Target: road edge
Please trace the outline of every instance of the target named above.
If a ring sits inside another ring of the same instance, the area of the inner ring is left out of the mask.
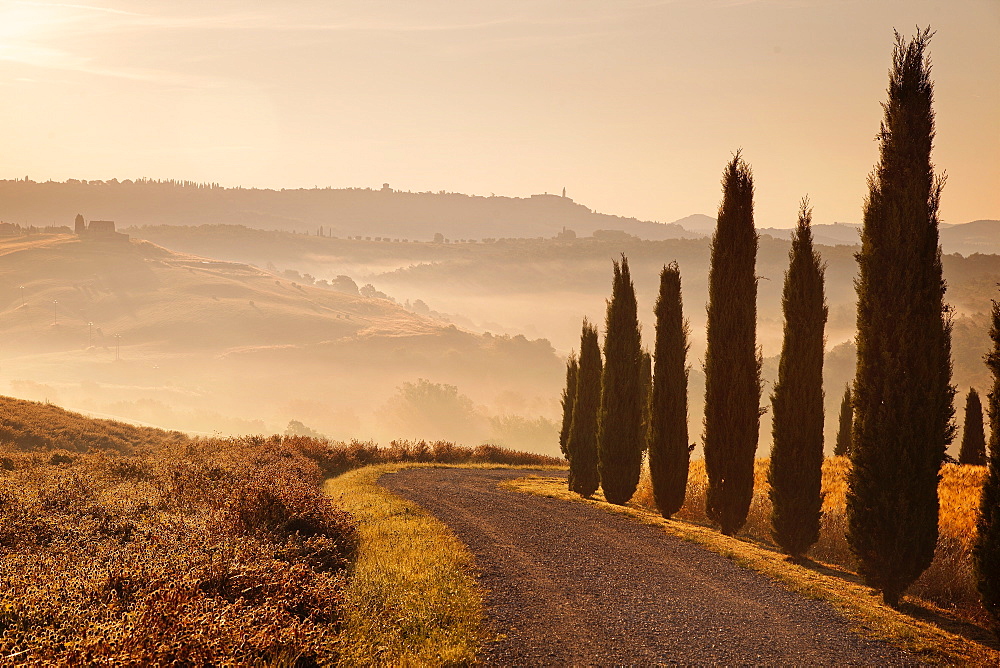
[[[359,530],[359,549],[349,572],[343,628],[338,639],[341,666],[471,665],[486,642],[484,594],[477,580],[473,555],[447,526],[417,504],[407,501],[378,485],[379,479],[405,469],[430,468],[566,470],[562,467],[474,464],[392,463],[356,469],[325,481],[322,489],[337,505],[355,516]]]
[[[920,661],[948,665],[1000,665],[1000,652],[884,605],[874,591],[860,583],[834,575],[854,576],[846,571],[816,562],[810,567],[790,562],[782,553],[758,544],[725,536],[711,528],[675,519],[668,520],[653,512],[629,506],[619,506],[605,502],[599,492],[592,499],[586,499],[568,490],[564,479],[527,476],[501,482],[500,486],[510,490],[573,502],[590,504],[606,511],[627,515],[643,523],[658,527],[668,534],[696,544],[731,560],[738,565],[770,577],[786,588],[805,597],[829,602],[853,626],[853,630],[867,637],[889,642],[920,657]]]

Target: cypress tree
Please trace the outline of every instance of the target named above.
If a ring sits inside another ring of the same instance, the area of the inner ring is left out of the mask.
[[[644,394],[641,383],[642,350],[635,294],[627,260],[623,253],[621,263],[613,262],[614,278],[611,298],[607,306],[601,402],[598,423],[598,449],[600,478],[605,497],[611,503],[624,504],[631,498],[638,484],[641,467],[644,436],[641,431],[643,409],[642,400]]]
[[[784,552],[794,558],[800,558],[819,538],[822,501],[821,489],[824,437],[823,379],[824,334],[828,313],[824,292],[824,267],[820,257],[813,247],[811,228],[811,212],[807,199],[803,199],[789,255],[790,261],[783,288],[784,335],[777,379],[772,396],[773,418],[773,441],[768,478],[770,486],[772,537]]]
[[[561,399],[561,404],[563,411],[562,422],[559,440],[560,449],[564,457],[568,458],[568,452],[567,445],[572,419],[573,409],[576,397],[578,368],[578,362],[575,353],[571,353],[568,359],[567,364],[566,386],[563,391]]]
[[[862,244],[859,255],[857,334],[858,361],[853,394],[855,414],[847,497],[848,541],[866,584],[881,591],[886,604],[896,607],[903,592],[931,563],[937,539],[939,470],[955,431],[950,348],[951,318],[943,299],[945,290],[938,239],[938,205],[943,181],[935,176],[930,159],[934,130],[930,65],[924,54],[932,33],[927,29],[906,43],[897,32],[884,119],[879,135],[880,161],[869,178],[869,193],[864,206]]]
[[[655,358],[650,406],[649,445],[649,467],[655,502],[664,517],[669,518],[681,508],[684,502],[689,465],[687,390],[689,371],[686,361],[689,327],[683,318],[680,271],[675,261],[661,270],[659,293],[655,308],[656,324]]]
[[[967,396],[965,411],[964,431],[960,449],[959,464],[964,464],[981,466],[986,464],[986,447],[982,406],[978,392],[972,387]]]
[[[718,215],[717,228],[711,243],[707,332],[707,346],[704,368],[706,377],[704,449],[708,481],[706,512],[726,536],[735,534],[745,523],[753,492],[754,462],[759,430],[762,361],[756,345],[756,304],[757,282],[755,267],[758,239],[753,220],[753,179],[751,170],[738,151],[724,171],[722,182],[724,192]]]
[[[598,469],[597,444],[597,419],[601,398],[602,363],[598,339],[597,329],[585,318],[583,322],[574,407],[567,447],[570,461],[570,489],[586,497],[591,496],[598,488],[600,481]]]
[[[839,417],[839,425],[834,452],[834,456],[849,456],[851,449],[851,443],[853,427],[853,410],[850,385],[847,385],[841,405]]]
[[[1000,628],[1000,302],[993,301],[990,336],[993,344],[992,350],[986,355],[986,363],[993,376],[992,390],[987,396],[989,421],[991,429],[986,479],[982,490],[979,516],[977,524],[978,536],[973,552],[978,576],[978,586],[984,606],[993,619],[995,631]]]

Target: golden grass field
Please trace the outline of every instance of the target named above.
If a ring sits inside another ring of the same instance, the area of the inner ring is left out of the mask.
[[[942,480],[939,487],[940,511],[938,544],[933,564],[907,592],[977,623],[988,623],[988,618],[980,603],[971,555],[976,536],[976,520],[981,489],[985,475],[986,467],[946,464],[942,470]],[[848,459],[844,457],[831,457],[824,461],[822,491],[824,498],[820,539],[807,556],[822,562],[839,566],[851,571],[855,570],[855,562],[845,537],[847,527],[846,502]],[[757,459],[755,467],[754,494],[747,521],[740,535],[771,545],[769,485],[767,481],[768,459]],[[685,504],[674,518],[705,525],[711,524],[705,514],[707,476],[703,460],[691,461]],[[643,472],[638,489],[631,503],[636,506],[656,512],[648,470]]]

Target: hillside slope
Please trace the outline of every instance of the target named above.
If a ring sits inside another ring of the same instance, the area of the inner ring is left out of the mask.
[[[548,341],[476,335],[413,313],[388,300],[363,297],[296,282],[250,265],[175,253],[145,241],[117,242],[83,241],[71,235],[37,235],[0,240],[0,388],[13,395],[177,429],[210,433],[280,431],[293,419],[336,438],[448,438],[473,444],[488,439],[500,444],[541,450],[557,448],[552,433],[558,410],[558,383],[562,365]],[[438,410],[436,423],[414,418],[414,403],[421,410]],[[448,402],[457,402],[462,411],[447,411]],[[519,416],[513,425],[503,417]]]
[[[235,347],[298,344],[362,335],[418,335],[435,333],[440,327],[391,303],[296,284],[246,264],[223,262],[168,251],[149,242],[133,241],[129,243],[86,241],[69,234],[0,240],[0,308],[7,351],[62,350],[69,346],[111,346],[118,335],[126,345],[152,346],[165,350],[217,350]]]
[[[609,288],[611,260],[625,252],[630,261],[646,343],[651,348],[654,328],[653,309],[659,271],[665,263],[676,260],[681,267],[686,315],[692,326],[691,348],[690,427],[694,439],[701,433],[701,403],[704,392],[700,361],[704,354],[704,331],[709,255],[708,238],[653,241],[635,239],[527,239],[458,244],[335,239],[226,226],[181,227],[157,226],[130,230],[135,234],[173,248],[293,269],[326,281],[344,272],[360,283],[368,282],[401,302],[420,300],[436,311],[443,312],[479,331],[524,333],[545,337],[564,353],[578,345],[581,317],[602,323]],[[1000,279],[1000,255],[943,256],[948,299],[956,315],[953,350],[956,383],[963,394],[970,386],[985,387],[989,379],[981,358],[988,346],[986,315]],[[855,307],[856,245],[818,245],[826,266],[826,292],[831,314],[826,330],[828,349],[826,387],[828,439],[833,440],[842,389],[854,372],[854,351]],[[758,277],[758,339],[765,356],[764,374],[769,387],[776,373],[782,333],[781,291],[788,260],[789,242],[762,233],[756,267]],[[770,419],[761,420],[761,448],[770,442]],[[839,224],[838,232],[857,235],[856,228]]]

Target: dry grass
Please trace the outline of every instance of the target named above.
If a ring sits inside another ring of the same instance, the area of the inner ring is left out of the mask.
[[[723,536],[716,530],[687,519],[664,520],[656,511],[645,508],[643,502],[634,502],[624,507],[607,504],[599,494],[587,501],[567,490],[564,479],[530,477],[501,483],[509,488],[550,497],[594,504],[609,511],[627,514],[649,524],[663,528],[667,533],[701,545],[734,561],[742,566],[758,571],[776,579],[792,590],[809,597],[826,600],[857,625],[857,630],[866,635],[887,640],[917,654],[922,662],[951,665],[1000,665],[1000,653],[991,644],[991,637],[981,629],[955,622],[932,607],[908,602],[901,612],[884,606],[876,593],[858,582],[854,574],[836,567],[818,563],[794,564],[769,544]]]
[[[86,452],[91,449],[114,450],[128,455],[138,449],[161,446],[166,443],[182,443],[190,440],[184,434],[136,426],[114,421],[91,419],[52,405],[0,396],[0,445],[6,445],[18,450],[29,451],[62,449],[77,452]]]
[[[985,474],[985,467],[946,464],[943,468],[939,494],[940,503],[939,536],[934,562],[907,593],[948,611],[965,620],[979,624],[988,624],[989,620],[980,603],[971,552],[976,536],[975,525],[981,489]],[[855,571],[855,561],[846,540],[846,478],[850,461],[843,457],[832,457],[824,461],[822,491],[824,495],[823,516],[820,539],[808,555],[815,560],[838,566],[849,571]],[[740,535],[771,546],[769,485],[766,478],[769,460],[761,459],[756,461],[754,494],[747,522]],[[707,480],[703,459],[691,463],[685,505],[674,517],[703,525],[710,525],[704,511]],[[636,507],[656,512],[647,469],[643,474],[639,488],[631,503]]]
[[[473,663],[481,642],[482,598],[471,572],[472,556],[445,526],[414,504],[400,499],[375,484],[380,476],[400,469],[395,465],[381,465],[354,471],[327,482],[325,488],[327,493],[358,519],[360,544],[347,592],[348,607],[341,647],[341,663],[345,665],[460,665]]]
[[[198,664],[286,665],[335,662],[347,565],[356,541],[353,521],[319,492],[320,471],[316,464],[288,449],[270,450],[243,439],[169,445],[141,456],[120,456],[113,451],[82,454],[65,451],[7,452],[0,480],[0,655],[8,662],[30,665],[129,664],[133,665]]]

